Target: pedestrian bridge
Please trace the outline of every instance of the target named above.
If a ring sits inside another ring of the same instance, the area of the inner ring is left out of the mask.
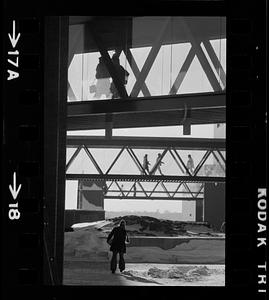
[[[84,136],[67,136],[67,152],[66,175],[66,180],[88,180],[94,182],[101,182],[97,185],[102,187],[105,198],[114,199],[130,199],[143,200],[147,199],[194,200],[203,200],[203,190],[205,182],[225,182],[225,166],[226,162],[225,155],[225,139],[177,138],[129,137],[114,137],[108,140],[104,137]],[[189,170],[187,166],[187,158],[190,153],[194,161],[194,170]],[[149,170],[145,170],[143,164],[143,156],[148,153],[148,159],[151,164]]]

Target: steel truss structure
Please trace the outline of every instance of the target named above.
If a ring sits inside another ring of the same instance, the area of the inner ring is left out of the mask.
[[[226,75],[221,63],[214,50],[210,42],[210,37],[207,37],[205,32],[201,37],[196,31],[188,22],[187,18],[181,17],[176,19],[179,23],[179,27],[182,28],[182,33],[188,38],[183,42],[189,42],[191,47],[181,67],[169,92],[169,95],[175,95],[179,89],[196,55],[209,81],[211,86],[215,92],[224,90],[226,86]],[[156,37],[151,46],[152,46],[143,66],[140,71],[134,58],[128,46],[124,47],[117,47],[117,53],[120,55],[123,51],[136,78],[136,81],[129,96],[132,97],[137,97],[141,90],[145,97],[151,96],[150,92],[145,82],[150,70],[153,65],[161,47],[164,43],[164,40],[171,24],[172,17],[167,17],[163,22],[163,26]],[[102,32],[99,31],[98,24],[97,25],[93,19],[85,24],[85,35],[92,37],[98,50],[102,56],[109,71],[121,98],[126,99],[128,95],[124,85],[119,79],[108,52],[108,46],[102,36]],[[69,58],[69,66],[73,57],[76,52],[76,47],[72,46]],[[86,46],[84,52],[90,52],[89,47]],[[222,34],[221,38],[225,38],[226,34],[220,33]],[[202,46],[206,49],[207,57],[202,47]],[[70,84],[68,88],[72,90]],[[217,73],[219,77],[219,80],[216,75]],[[211,64],[208,59],[208,57],[211,61]],[[83,53],[83,51],[78,52]]]
[[[153,138],[119,137],[108,140],[101,137],[75,136],[69,136],[67,139],[67,148],[76,149],[68,161],[66,167],[66,180],[82,180],[101,181],[105,182],[103,190],[106,198],[145,199],[200,200],[203,194],[203,184],[206,182],[225,182],[225,141],[221,139]],[[88,162],[92,169],[88,174],[76,173],[70,173],[69,171],[79,155],[83,150],[89,160]],[[150,170],[144,168],[141,160],[138,156],[138,151],[145,153],[154,150],[158,150],[160,156]],[[200,151],[202,155],[194,170],[190,170],[187,166],[182,156],[182,151]],[[108,157],[110,160],[106,169],[100,165],[104,157],[94,155],[93,151],[109,149],[117,150],[117,155]],[[177,174],[173,173],[162,175],[155,174],[159,169],[162,162],[166,159],[169,154],[170,159],[169,163],[177,167]],[[131,169],[129,164],[126,162],[122,169],[115,172],[115,167],[124,154],[126,160],[127,155],[135,168]],[[214,168],[206,174],[202,169],[206,164],[210,156],[214,159]],[[128,188],[122,188],[127,182]],[[154,183],[149,188],[148,183]],[[166,185],[170,185],[170,189]]]
[[[85,48],[78,49],[75,38],[71,43],[69,58],[69,67],[75,54],[79,53],[100,52],[121,99],[113,101],[99,100],[68,102],[67,130],[80,130],[108,128],[108,122],[110,127],[119,128],[183,125],[185,132],[190,132],[190,125],[195,124],[225,123],[226,109],[225,93],[226,85],[226,75],[220,60],[216,54],[210,41],[211,38],[226,38],[225,32],[218,37],[216,31],[213,36],[207,33],[213,30],[206,27],[206,32],[201,32],[198,26],[194,26],[184,17],[177,18],[181,32],[184,37],[179,39],[179,43],[189,42],[191,46],[187,55],[167,95],[159,96],[152,96],[146,80],[162,46],[166,44],[173,44],[173,40],[167,41],[166,35],[172,22],[171,16],[163,19],[162,27],[151,44],[151,49],[140,70],[130,49],[131,44],[113,46],[113,39],[117,40],[122,28],[113,29],[107,28],[103,34],[104,28],[102,22],[94,18],[84,24],[85,36]],[[196,56],[208,80],[213,92],[199,94],[195,93],[185,95],[177,94]],[[124,85],[119,79],[117,72],[108,53],[109,49],[114,49],[119,54],[124,53],[135,77],[135,82],[129,96]],[[135,113],[135,118],[130,118],[125,113]],[[72,88],[69,82],[69,93],[74,95]],[[137,97],[141,91],[144,97]],[[134,45],[138,47],[142,45]]]
[[[173,200],[196,201],[203,200],[204,194],[204,183],[200,182],[192,186],[187,183],[183,181],[175,183],[175,186],[171,187],[167,186],[165,180],[160,180],[154,183],[154,187],[146,187],[143,180],[138,180],[133,182],[128,186],[129,182],[116,180],[108,181],[107,182],[103,181],[104,183],[103,187],[104,199],[131,200]],[[82,179],[84,180],[96,182],[93,178],[89,179]]]

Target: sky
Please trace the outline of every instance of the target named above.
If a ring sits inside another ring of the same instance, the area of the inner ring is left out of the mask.
[[[147,77],[146,82],[148,88],[152,96],[163,95],[167,95],[184,61],[191,46],[189,42],[181,44],[166,45],[162,46],[152,67]],[[96,67],[101,53],[87,53],[75,55],[70,65],[68,72],[68,78],[77,100],[88,100],[95,99],[89,90],[89,83],[94,83]],[[161,212],[167,210],[173,212],[177,211],[181,212],[182,205],[181,201],[133,201],[111,200],[105,200],[105,210],[113,211],[128,210],[156,211],[157,209]],[[211,92],[213,90],[205,74],[196,55],[177,93],[180,94],[206,92]],[[113,129],[113,135],[118,136],[145,136],[168,137],[183,137],[183,130],[182,126],[146,128],[118,129]],[[76,208],[77,192],[77,181],[66,181],[66,209]],[[192,132],[190,138],[198,137],[201,138],[210,138],[214,137],[214,125],[197,125],[192,127]],[[219,40],[210,40],[216,54],[220,59],[221,65],[226,73],[226,39]],[[130,49],[140,71],[150,50],[150,47]],[[136,80],[131,68],[123,52],[120,57],[120,64],[130,73],[126,87],[127,93],[130,93]],[[76,164],[70,172],[75,173],[87,172],[86,161],[86,156],[81,155]],[[104,130],[91,130],[87,131],[70,131],[66,133],[69,135],[104,135]],[[98,151],[94,153],[97,160],[106,163],[105,155]],[[166,161],[165,167],[167,172],[172,173],[172,164]],[[202,153],[193,154],[194,161],[198,161]],[[156,151],[149,155],[149,160],[155,160]],[[67,151],[67,161],[73,153],[69,148]],[[202,44],[201,46],[206,56],[209,56]],[[142,151],[138,156],[143,157]],[[118,172],[124,170],[119,167]],[[139,96],[144,96],[140,91]],[[111,56],[114,51],[110,51]],[[183,156],[187,156],[187,151]]]

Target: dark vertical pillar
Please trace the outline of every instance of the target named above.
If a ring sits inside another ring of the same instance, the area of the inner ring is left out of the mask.
[[[45,171],[44,178],[44,218],[47,225],[44,229],[44,263],[49,271],[49,279],[44,273],[44,284],[62,284],[63,270],[64,221],[65,199],[65,175],[66,153],[66,130],[67,96],[67,75],[68,53],[68,17],[47,17],[45,20],[45,42],[44,81],[44,167]]]
[[[205,183],[204,194],[204,221],[208,222],[212,225],[217,229],[221,229],[220,228],[222,224],[225,220],[225,183]]]
[[[113,134],[113,115],[111,114],[106,114],[105,119],[105,135],[106,139],[111,139]]]
[[[82,207],[82,203],[81,190],[82,184],[81,180],[78,180],[78,184],[77,197],[77,209],[81,209]]]
[[[196,217],[195,221],[198,222],[202,222],[203,220],[203,200],[197,200],[196,203]]]

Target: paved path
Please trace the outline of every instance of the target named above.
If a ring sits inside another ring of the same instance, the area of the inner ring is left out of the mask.
[[[143,279],[139,277],[124,275],[118,270],[113,275],[110,270],[109,262],[96,262],[98,263],[90,262],[83,262],[65,262],[64,275],[64,285],[108,285],[112,286],[133,285],[152,285],[160,285],[153,280]],[[131,267],[127,264],[126,264],[126,270]]]

